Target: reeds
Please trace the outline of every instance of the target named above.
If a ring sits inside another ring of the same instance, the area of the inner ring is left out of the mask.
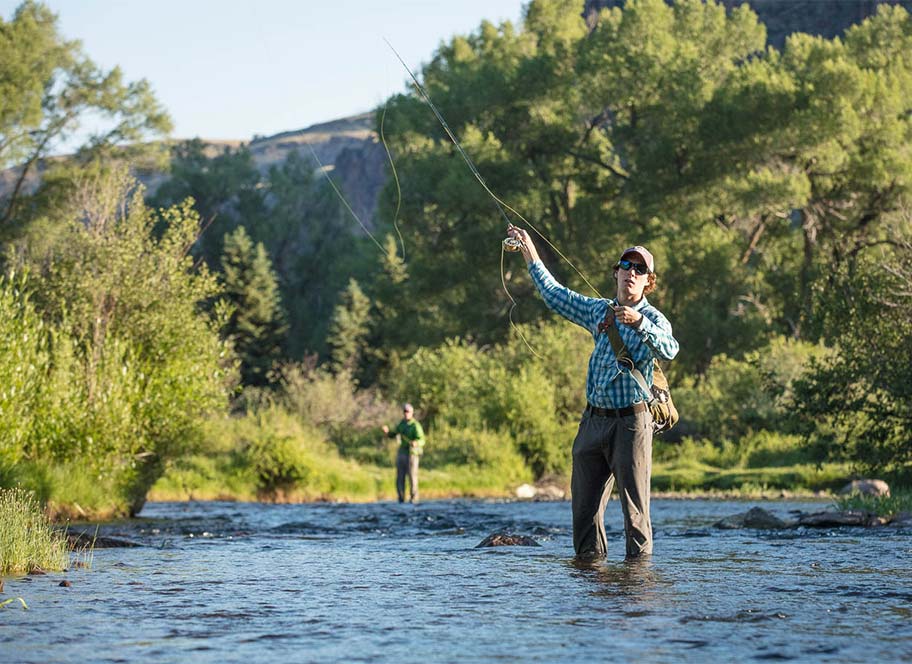
[[[38,502],[31,493],[19,488],[5,489],[0,488],[0,575],[28,572],[39,569],[44,570],[63,570],[68,567],[69,553],[65,537],[53,529]]]

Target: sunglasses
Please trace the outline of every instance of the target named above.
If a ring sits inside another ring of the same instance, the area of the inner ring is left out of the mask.
[[[626,259],[621,259],[616,266],[627,271],[634,270],[637,274],[642,275],[648,274],[649,270],[646,264],[634,262]]]

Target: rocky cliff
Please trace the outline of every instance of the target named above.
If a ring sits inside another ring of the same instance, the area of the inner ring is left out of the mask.
[[[383,147],[373,129],[374,125],[372,112],[357,115],[311,126],[305,129],[285,132],[269,137],[256,138],[247,145],[257,166],[264,170],[281,163],[293,152],[298,152],[305,159],[314,163],[314,169],[320,169],[320,163],[343,193],[349,203],[364,223],[372,229],[379,194],[387,176],[387,158]],[[311,150],[316,153],[319,164],[314,159]]]

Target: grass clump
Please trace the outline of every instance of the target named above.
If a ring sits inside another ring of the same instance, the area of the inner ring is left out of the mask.
[[[32,494],[20,488],[0,489],[0,570],[0,574],[23,573],[37,569],[48,570],[65,570],[70,560],[66,541],[62,535],[53,530],[45,514]]]
[[[894,491],[890,496],[871,496],[854,493],[849,495],[837,497],[833,503],[837,510],[864,510],[883,517],[890,517],[900,513],[912,513],[912,490],[907,490]]]

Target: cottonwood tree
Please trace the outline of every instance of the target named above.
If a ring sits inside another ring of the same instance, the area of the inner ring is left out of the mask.
[[[104,71],[87,57],[78,41],[65,39],[59,32],[57,17],[43,3],[26,0],[16,10],[11,20],[0,19],[0,169],[13,168],[11,180],[0,197],[0,227],[8,234],[31,179],[44,172],[66,165],[66,160],[48,160],[49,156],[78,138],[75,159],[82,163],[116,154],[118,158],[134,162],[155,153],[157,148],[148,142],[165,134],[172,128],[169,116],[155,98],[148,81],[126,82],[119,68]],[[83,134],[83,121],[89,116],[100,123],[101,129]]]

